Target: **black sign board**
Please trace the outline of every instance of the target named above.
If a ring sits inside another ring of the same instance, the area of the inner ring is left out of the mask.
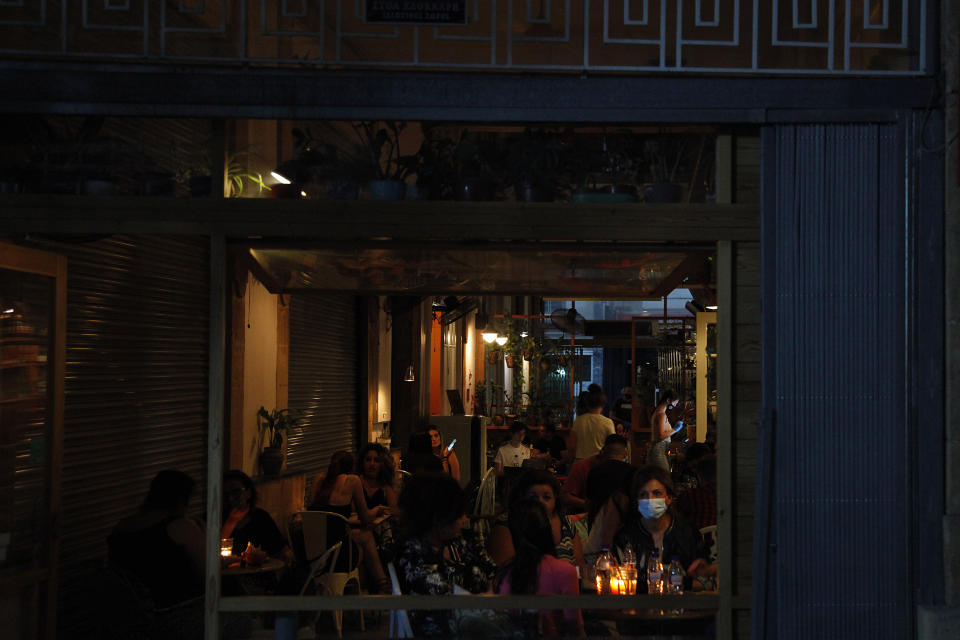
[[[365,13],[366,23],[394,24],[444,24],[448,25],[457,24],[466,24],[466,0],[366,0]]]

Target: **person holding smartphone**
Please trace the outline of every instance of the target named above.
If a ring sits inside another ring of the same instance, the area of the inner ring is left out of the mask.
[[[437,427],[431,425],[428,429],[428,434],[430,438],[433,454],[441,460],[444,473],[451,477],[459,483],[460,481],[460,464],[453,447],[455,440],[448,445],[444,443],[442,434]]]
[[[670,466],[667,453],[672,441],[672,436],[679,432],[684,426],[683,420],[679,420],[671,425],[666,412],[676,409],[679,403],[679,399],[675,391],[669,390],[663,393],[650,421],[651,427],[655,440],[648,453],[646,461],[648,465],[656,466],[670,473]]]

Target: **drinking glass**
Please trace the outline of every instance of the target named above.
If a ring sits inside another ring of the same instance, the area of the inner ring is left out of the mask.
[[[233,550],[234,538],[222,538],[220,545],[220,555],[223,557],[227,557],[233,555]]]
[[[623,588],[622,595],[635,595],[637,586],[637,570],[635,566],[630,566],[624,565],[619,568],[619,573]]]

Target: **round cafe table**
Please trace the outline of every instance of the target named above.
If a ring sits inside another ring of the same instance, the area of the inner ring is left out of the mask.
[[[285,561],[274,558],[269,558],[261,564],[257,565],[246,564],[245,566],[241,566],[239,559],[223,567],[221,573],[225,576],[239,576],[273,572],[281,570],[285,567]]]

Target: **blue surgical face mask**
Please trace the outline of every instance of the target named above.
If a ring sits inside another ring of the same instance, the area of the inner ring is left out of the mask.
[[[665,499],[661,498],[655,498],[651,499],[638,499],[638,511],[646,518],[652,519],[661,517],[666,512],[667,508]]]

